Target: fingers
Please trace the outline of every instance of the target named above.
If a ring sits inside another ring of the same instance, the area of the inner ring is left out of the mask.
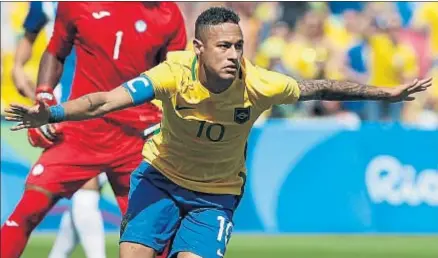
[[[425,78],[427,79],[419,80],[415,80],[414,83],[409,86],[407,90],[408,93],[411,94],[424,91],[428,89],[428,88],[432,86],[432,78]]]
[[[11,131],[16,131],[28,128],[30,128],[30,126],[23,124],[18,124],[10,128]]]
[[[14,119],[18,119],[22,120],[24,116],[24,114],[21,110],[17,110],[14,108],[8,108],[4,110],[6,114],[6,119],[10,118],[10,121],[18,121]]]
[[[23,117],[19,116],[11,115],[9,115],[5,117],[5,120],[10,121],[18,122],[22,122],[23,121]]]
[[[432,77],[428,77],[430,78],[426,78],[422,80],[420,80],[421,85],[422,84],[432,84]]]
[[[31,122],[27,121],[21,121],[19,122],[15,125],[10,128],[11,131],[16,131],[28,128],[32,128],[32,126]]]
[[[411,89],[416,87],[417,86],[419,81],[418,79],[414,79],[414,81],[412,83],[404,85],[404,89],[407,90],[411,90]]]
[[[420,80],[418,84],[420,85],[416,86],[422,88],[427,88],[431,86],[432,86],[432,78],[427,78],[423,80]]]
[[[25,112],[26,112],[32,107],[24,106],[26,105],[16,104],[11,104],[10,107],[11,109],[18,110]]]

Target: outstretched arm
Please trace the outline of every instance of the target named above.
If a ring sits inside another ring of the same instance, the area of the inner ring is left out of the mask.
[[[411,83],[399,86],[394,88],[376,87],[348,81],[324,80],[302,80],[297,82],[300,90],[300,101],[315,100],[335,100],[339,101],[356,100],[385,100],[393,102],[404,101],[410,101],[415,99],[412,94],[423,91],[432,85],[432,78],[429,78],[421,80],[415,80]]]
[[[42,102],[33,107],[28,107],[21,105],[11,105],[11,107],[5,110],[7,114],[6,120],[15,121],[19,123],[10,130],[18,130],[26,128],[31,128],[38,127],[45,124],[66,121],[76,121],[94,118],[102,116],[110,112],[124,109],[128,107],[138,105],[152,100],[155,96],[154,90],[152,84],[147,77],[141,75],[108,92],[98,92],[85,95],[80,98],[58,105],[49,107]]]
[[[56,108],[64,108],[64,117],[61,119],[64,121],[77,121],[84,120],[92,118],[100,117],[110,112],[123,109],[134,105],[131,98],[127,91],[123,86],[120,86],[109,92],[100,92],[88,94],[74,100],[66,102],[64,105],[54,108],[53,109],[49,108],[49,112],[56,112]],[[56,119],[56,114],[50,114],[52,117],[52,119]]]

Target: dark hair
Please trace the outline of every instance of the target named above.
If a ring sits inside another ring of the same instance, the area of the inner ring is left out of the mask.
[[[197,19],[195,25],[195,38],[200,39],[201,33],[203,27],[221,24],[226,23],[232,23],[237,24],[240,22],[240,18],[235,12],[230,9],[222,7],[211,7],[200,14]]]

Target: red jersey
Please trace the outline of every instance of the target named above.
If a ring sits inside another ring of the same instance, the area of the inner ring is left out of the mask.
[[[58,6],[53,35],[46,50],[61,59],[65,59],[74,46],[76,54],[76,66],[70,99],[74,99],[93,92],[108,91],[133,78],[163,61],[168,51],[185,49],[187,41],[183,17],[177,5],[171,2],[59,2]],[[102,118],[65,124],[63,131],[78,134],[85,141],[99,142],[110,141],[116,141],[119,133],[127,134],[126,126],[141,131],[151,124],[160,122],[160,112],[153,104],[145,104],[140,106],[131,108],[110,114]]]

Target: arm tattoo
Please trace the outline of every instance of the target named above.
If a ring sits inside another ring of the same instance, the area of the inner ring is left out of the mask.
[[[80,98],[86,100],[87,100],[89,104],[89,105],[88,109],[91,110],[93,110],[93,103],[91,99],[88,95],[85,95]]]
[[[370,86],[358,83],[347,81],[325,80],[299,80],[298,83],[301,92],[300,101],[313,100],[379,100],[388,99],[391,95],[382,88],[378,87]]]

